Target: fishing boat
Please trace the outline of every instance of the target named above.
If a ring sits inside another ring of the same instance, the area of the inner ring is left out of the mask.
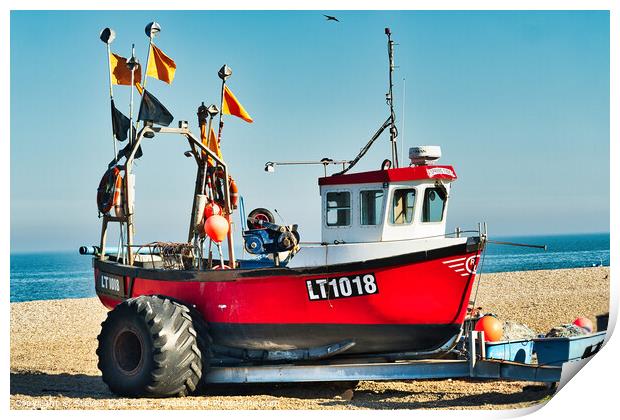
[[[187,334],[199,342],[202,354],[209,353],[210,361],[201,360],[202,365],[235,360],[237,364],[278,360],[310,360],[357,355],[396,355],[412,358],[442,356],[453,349],[462,333],[478,262],[487,240],[484,224],[474,231],[447,232],[446,227],[452,184],[458,179],[454,167],[437,163],[442,154],[439,146],[412,146],[407,164],[399,164],[396,142],[397,132],[392,98],[393,46],[390,30],[386,29],[389,57],[389,116],[355,159],[344,161],[323,160],[315,162],[326,170],[317,180],[321,199],[314,210],[321,213],[321,242],[303,242],[297,225],[277,225],[267,201],[247,215],[238,233],[243,241],[244,257],[235,257],[233,212],[245,212],[227,164],[204,135],[211,132],[213,118],[219,114],[221,135],[222,106],[199,106],[200,139],[190,131],[188,121],[180,121],[177,128],[161,126],[155,119],[142,118],[143,126],[131,135],[127,148],[109,166],[98,189],[98,203],[103,223],[99,245],[80,249],[83,254],[92,254],[96,293],[103,304],[112,311],[100,337],[100,366],[109,385],[113,369],[130,377],[142,364],[126,354],[143,354],[154,343],[140,331],[152,327],[153,317],[132,326],[111,326],[114,312],[141,297],[152,296],[186,307],[197,332]],[[176,134],[186,138],[197,169],[187,242],[135,244],[134,163],[143,140]],[[393,156],[377,164],[377,170],[357,172],[351,170],[384,131],[389,131]],[[106,245],[109,223],[120,223],[120,248]],[[220,71],[223,102],[230,68],[224,65]],[[135,313],[146,314],[156,305],[145,301],[137,305]],[[291,162],[267,162],[265,170],[269,171]],[[342,171],[329,175],[326,168],[342,164]],[[159,26],[146,26],[151,41]],[[222,243],[227,242],[227,253],[223,251]],[[121,379],[115,389],[122,389]]]
[[[196,307],[208,322],[214,343],[243,349],[262,350],[307,349],[345,342],[355,343],[348,351],[358,353],[436,350],[455,339],[461,331],[476,273],[477,262],[484,245],[481,236],[465,237],[445,234],[450,187],[456,176],[451,166],[421,165],[320,178],[322,226],[322,244],[306,245],[293,239],[290,246],[274,249],[276,256],[269,259],[266,248],[280,244],[292,228],[265,223],[269,227],[246,230],[246,247],[262,257],[224,262],[231,269],[222,269],[219,262],[203,260],[200,268],[164,267],[163,245],[150,246],[151,252],[137,254],[132,264],[125,264],[103,253],[94,260],[96,290],[103,304],[110,308],[130,297],[153,294],[169,296]],[[258,252],[250,247],[257,244]]]

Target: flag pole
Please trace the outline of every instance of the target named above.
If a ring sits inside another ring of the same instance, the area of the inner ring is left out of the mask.
[[[129,131],[130,129],[129,143],[132,144],[135,138],[135,135],[133,123],[133,113],[134,97],[135,75],[135,71],[138,65],[138,62],[135,57],[135,44],[132,44],[132,50],[131,57],[127,64],[128,67],[131,73],[130,99],[129,112],[130,126]]]
[[[216,105],[212,104],[207,108],[207,112],[209,116],[208,129],[209,136],[211,131],[213,118],[220,112],[217,107]],[[219,144],[219,138],[218,140],[218,146]]]
[[[212,104],[206,109],[206,113],[207,113],[209,117],[207,131],[207,146],[209,145],[210,133],[211,133],[213,118],[217,115],[219,111],[216,105]],[[206,180],[207,179],[203,180],[203,190],[206,183]],[[214,195],[214,194],[211,190],[210,195]],[[211,185],[213,185],[213,182],[211,182]],[[205,171],[205,176],[207,175]],[[218,144],[219,146],[219,141]]]
[[[134,96],[135,80],[135,71],[138,66],[138,62],[135,57],[135,44],[132,44],[131,56],[127,63],[127,66],[131,73],[130,97],[129,110],[129,118],[130,122],[129,131],[129,145],[133,145],[136,133],[133,121]],[[125,196],[127,201],[126,206],[127,212],[132,211],[133,206],[129,204],[130,197],[128,196],[130,185],[129,181],[130,177],[127,173],[126,176],[126,192]],[[129,240],[130,233],[129,235],[130,224],[127,222],[127,235]],[[121,237],[123,236],[122,227],[121,229]]]
[[[145,32],[149,40],[149,46],[147,54],[147,59],[145,67],[145,71],[142,85],[144,89],[146,89],[147,81],[147,75],[150,57],[151,52],[154,38],[161,30],[160,25],[156,22],[150,22],[145,28]]]
[[[220,144],[222,131],[224,123],[223,122],[223,105],[225,86],[227,78],[232,75],[232,69],[225,64],[218,70],[218,76],[222,81],[221,90],[220,111],[218,135],[218,144]]]
[[[114,40],[116,35],[114,30],[106,27],[100,33],[100,40],[106,44],[106,49],[107,55],[106,57],[108,65],[109,94],[111,103],[113,102],[113,93],[112,74],[112,70],[110,57],[111,53],[110,45]],[[112,133],[114,156],[115,160],[117,156],[117,148],[115,135],[113,128]],[[112,127],[114,127],[114,123],[112,120]]]
[[[220,113],[218,136],[217,141],[219,147],[221,140],[221,135],[223,127],[223,104],[226,80],[232,75],[232,69],[225,64],[218,70],[218,77],[222,80],[221,97],[219,115]],[[233,269],[236,268],[235,255],[234,257],[233,234],[233,223],[231,218],[229,221],[230,227],[227,236],[228,247],[229,263]],[[228,174],[227,170],[225,168],[225,176],[223,182],[223,190],[225,198],[226,208],[226,216],[232,214],[232,209],[230,203],[230,198]],[[221,252],[221,242],[219,247],[221,260],[223,260]]]

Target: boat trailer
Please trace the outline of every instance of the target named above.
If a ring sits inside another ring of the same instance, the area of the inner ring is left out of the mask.
[[[472,331],[467,340],[467,358],[460,360],[438,359],[416,360],[387,362],[383,361],[375,362],[370,359],[357,358],[347,362],[333,360],[324,361],[320,364],[279,364],[275,365],[210,367],[204,379],[206,383],[218,383],[222,384],[243,383],[311,382],[366,380],[373,381],[463,378],[497,380],[513,380],[550,383],[560,382],[562,366],[545,366],[486,358],[484,332]]]

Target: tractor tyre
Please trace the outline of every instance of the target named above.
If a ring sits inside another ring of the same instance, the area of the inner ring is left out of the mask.
[[[197,335],[188,307],[165,297],[153,296],[142,296],[126,300],[115,307],[102,324],[102,329],[98,339],[97,354],[99,358],[98,367],[101,371],[103,380],[113,393],[122,396],[140,397],[144,396],[155,397],[184,396],[196,390],[203,373],[201,352],[199,348]]]
[[[202,375],[194,393],[195,394],[204,394],[208,388],[205,380],[210,363],[213,356],[212,345],[213,341],[209,333],[208,323],[204,319],[202,315],[195,306],[187,305],[189,309],[194,329],[196,331],[197,343],[199,349],[201,353],[202,369]]]

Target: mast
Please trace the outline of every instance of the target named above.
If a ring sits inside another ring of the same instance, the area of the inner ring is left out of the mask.
[[[223,118],[223,105],[226,80],[232,75],[232,69],[228,66],[225,63],[218,72],[218,77],[222,80],[219,116],[219,126],[217,140],[218,144],[220,144],[222,131],[224,125]],[[233,239],[233,224],[232,219],[229,220],[230,226],[227,237],[228,246],[229,262],[232,268],[235,268],[236,264],[234,252]],[[225,167],[225,174],[223,184],[223,189],[225,197],[226,208],[224,209],[227,217],[232,214],[232,208],[230,204],[229,178],[227,169]]]
[[[393,102],[393,80],[394,62],[393,49],[394,43],[391,39],[391,33],[390,28],[385,28],[385,33],[388,39],[389,76],[389,90],[386,96],[386,101],[390,108],[390,138],[392,154],[392,160],[394,167],[399,168],[398,155],[398,149],[396,139],[398,133],[396,127],[396,123]]]
[[[217,139],[219,145],[221,138],[222,130],[224,125],[223,120],[223,108],[224,94],[226,81],[232,74],[232,69],[228,66],[225,63],[218,72],[218,77],[222,80],[221,91],[220,105],[219,114],[219,124],[218,135]]]
[[[134,238],[134,198],[132,193],[131,193],[134,182],[133,174],[131,172],[131,163],[128,158],[125,165],[125,187],[127,192],[126,197],[126,207],[127,211],[126,215],[127,231],[127,244],[128,264],[133,266],[134,258],[132,249]],[[150,22],[145,28],[145,33],[149,39],[149,49],[147,55],[147,59],[143,81],[143,88],[146,89],[148,65],[148,62],[150,58],[151,47],[154,36],[158,34],[161,30],[160,25],[156,22]],[[130,138],[132,144],[134,139]],[[132,150],[136,149],[132,146]],[[133,91],[133,86],[130,87]]]
[[[161,29],[160,25],[156,22],[150,22],[145,28],[145,33],[149,39],[149,46],[147,54],[147,59],[145,67],[143,80],[142,83],[143,88],[146,89],[147,81],[147,75],[149,63],[153,42],[154,37],[160,33]]]
[[[100,40],[106,44],[106,50],[107,54],[106,58],[108,65],[109,94],[111,103],[113,100],[113,94],[112,71],[112,67],[110,58],[111,52],[110,45],[114,40],[116,35],[114,30],[110,28],[106,28],[101,31],[100,36]],[[114,156],[115,160],[117,156],[117,148],[115,134],[113,128],[112,133]]]
[[[394,43],[391,39],[391,32],[389,28],[385,28],[385,33],[388,39],[389,76],[389,86],[388,93],[386,93],[386,102],[390,108],[390,114],[384,123],[379,128],[367,143],[360,151],[356,157],[350,161],[349,165],[341,171],[334,174],[335,175],[342,175],[346,173],[356,165],[368,151],[381,134],[389,127],[391,148],[392,165],[397,168],[399,167],[398,156],[398,149],[396,139],[398,135],[398,131],[396,127],[396,121],[393,103],[393,73],[395,66],[394,67],[393,49]]]
[[[135,132],[133,122],[134,93],[135,79],[135,71],[138,66],[138,62],[135,57],[135,44],[132,44],[132,50],[131,57],[127,64],[127,66],[131,72],[130,100],[129,114],[130,124],[130,130],[129,143],[132,144],[135,138]]]

